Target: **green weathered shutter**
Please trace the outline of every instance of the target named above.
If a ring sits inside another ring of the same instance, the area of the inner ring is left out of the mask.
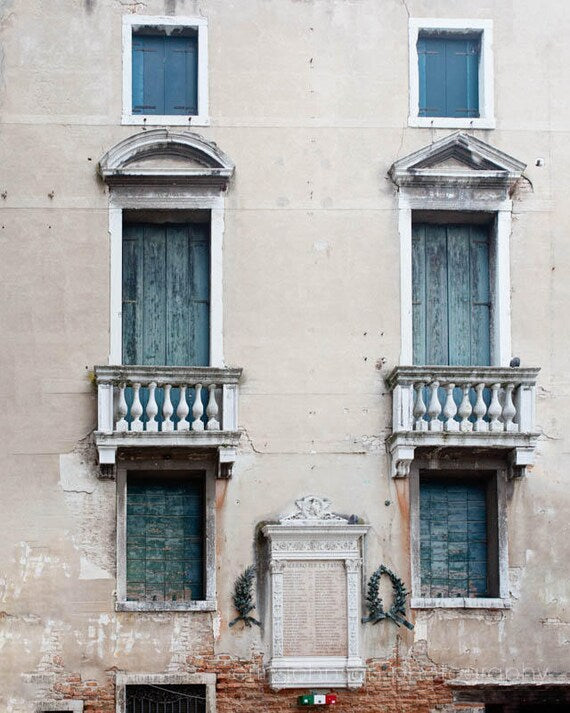
[[[438,37],[420,36],[417,43],[419,80],[419,116],[469,118],[479,117],[479,73],[480,39],[463,39],[455,37]]]
[[[209,364],[210,258],[208,224],[136,224],[125,224],[123,232],[123,364],[205,366]]]
[[[164,69],[165,51],[164,38],[160,36],[141,35],[134,33],[132,43],[132,110],[134,114],[164,114]]]
[[[487,570],[487,525],[486,486],[482,483],[463,483],[442,481],[422,480],[420,484],[420,543],[421,597],[488,597]]]
[[[415,364],[484,366],[490,364],[490,301],[489,278],[489,236],[485,226],[416,224],[413,226],[412,251],[413,350]]]
[[[164,79],[165,95],[165,115],[194,115],[198,113],[197,108],[198,45],[196,37],[166,37],[165,42],[165,75]]]
[[[446,116],[446,81],[445,58],[445,41],[441,39],[420,37],[417,44],[419,76],[419,116]]]
[[[134,114],[175,115],[197,115],[198,47],[197,37],[157,35],[133,33],[132,48],[132,110]]]
[[[204,529],[204,488],[203,478],[168,479],[163,473],[159,481],[144,477],[127,477],[127,599],[137,601],[186,601],[204,599]]]

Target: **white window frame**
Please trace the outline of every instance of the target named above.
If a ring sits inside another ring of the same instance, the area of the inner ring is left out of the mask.
[[[116,713],[126,713],[126,685],[156,685],[160,686],[179,685],[204,685],[206,689],[206,713],[216,713],[216,681],[217,677],[216,673],[171,674],[117,673],[115,679],[116,692],[115,697],[115,707]]]
[[[34,709],[34,713],[47,713],[55,711],[68,711],[72,713],[83,713],[84,707],[83,701],[66,699],[67,700],[61,700],[38,703]]]
[[[510,252],[509,247],[512,221],[510,201],[488,202],[474,200],[464,203],[455,213],[466,211],[495,214],[490,229],[490,289],[492,306],[490,344],[492,366],[508,366],[511,358]],[[413,365],[412,256],[413,211],[448,211],[453,209],[445,198],[441,201],[409,198],[404,189],[399,195],[398,219],[400,240],[401,342],[400,365]]]
[[[177,461],[173,459],[161,460],[155,458],[147,460],[119,462],[117,469],[117,485],[116,490],[117,506],[116,561],[117,570],[115,611],[217,611],[216,590],[216,520],[215,497],[216,463],[210,459],[197,459]],[[134,474],[140,471],[154,471],[158,481],[162,472],[182,471],[186,473],[192,471],[202,471],[206,474],[204,484],[205,490],[204,571],[205,583],[204,600],[168,602],[155,602],[127,600],[127,564],[126,557],[127,535],[127,481],[129,473]]]
[[[224,223],[224,195],[218,189],[205,186],[149,186],[141,185],[136,187],[122,186],[113,187],[110,193],[109,225],[111,260],[110,333],[110,344],[109,365],[122,365],[122,278],[123,210],[210,210],[210,366],[224,368],[223,343],[223,247]]]
[[[128,14],[123,16],[122,33],[123,93],[122,124],[138,125],[201,126],[209,126],[208,57],[208,22],[206,18],[191,16],[145,16]],[[163,28],[175,27],[196,29],[198,34],[198,115],[170,115],[132,114],[132,36],[135,29],[148,26]]]
[[[450,608],[457,609],[511,609],[509,589],[507,515],[507,500],[506,495],[508,475],[508,468],[504,461],[491,458],[467,459],[453,461],[446,459],[440,462],[436,460],[426,461],[413,460],[410,475],[410,529],[411,571],[412,590],[410,604],[412,609]],[[498,597],[455,597],[429,598],[421,597],[420,520],[420,471],[433,470],[434,474],[439,470],[447,472],[451,471],[482,470],[495,471],[496,500],[497,506],[496,539],[498,567]]]
[[[408,125],[413,127],[475,129],[495,129],[494,102],[493,20],[469,19],[409,18],[409,110]],[[419,117],[419,74],[417,44],[420,31],[440,31],[460,35],[465,32],[474,32],[481,33],[481,44],[479,70],[479,118],[433,117]]]

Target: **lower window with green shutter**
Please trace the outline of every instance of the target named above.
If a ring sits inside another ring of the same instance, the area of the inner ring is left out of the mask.
[[[496,501],[493,497],[494,473],[469,473],[448,475],[439,472],[437,476],[425,473],[420,475],[420,562],[421,596],[427,598],[498,597],[498,573],[496,569]]]
[[[140,471],[127,477],[126,549],[127,563],[127,600],[145,602],[178,602],[204,600],[204,522],[205,512],[204,491],[205,477],[203,473],[184,475]]]

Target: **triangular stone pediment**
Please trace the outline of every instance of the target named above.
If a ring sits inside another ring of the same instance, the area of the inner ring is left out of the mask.
[[[157,129],[138,133],[117,144],[104,155],[99,163],[99,171],[103,179],[109,184],[130,183],[162,183],[175,182],[216,184],[224,186],[234,171],[234,164],[215,144],[192,132],[172,132],[167,129]]]
[[[512,185],[519,178],[527,165],[479,139],[461,132],[456,132],[417,151],[395,162],[390,169],[389,174],[393,181],[400,186],[430,183],[439,183],[443,184],[456,183],[475,185]]]

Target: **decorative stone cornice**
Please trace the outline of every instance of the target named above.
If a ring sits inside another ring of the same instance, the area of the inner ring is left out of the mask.
[[[512,188],[527,166],[523,163],[483,141],[465,133],[456,132],[394,162],[388,173],[393,182],[398,186],[440,185],[492,187],[497,186]]]
[[[127,184],[190,184],[218,185],[221,189],[226,186],[234,171],[234,164],[215,144],[192,132],[186,131],[175,132],[162,128],[138,133],[118,143],[101,158],[98,167],[99,172],[104,181],[110,185]]]

